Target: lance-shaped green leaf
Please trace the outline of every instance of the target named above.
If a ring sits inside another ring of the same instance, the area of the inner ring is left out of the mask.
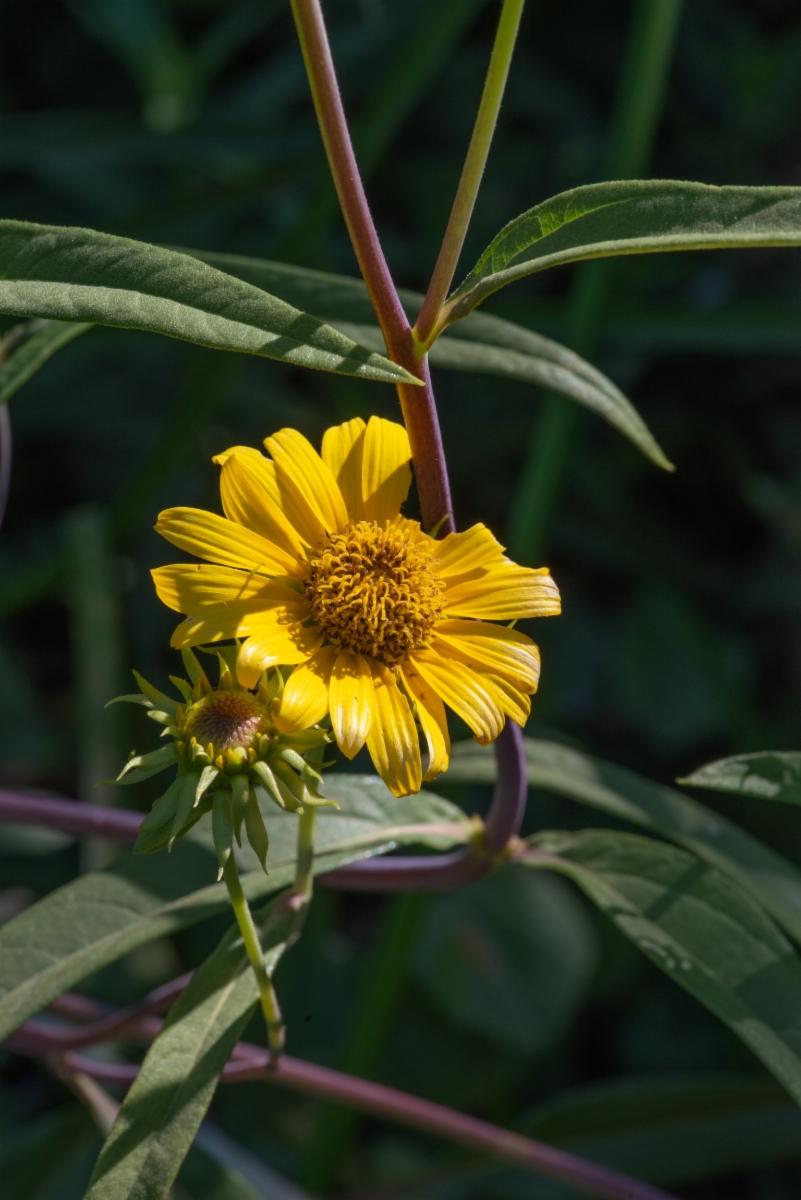
[[[506,225],[481,256],[474,268],[446,303],[447,324],[462,319],[493,292],[516,280],[554,266],[592,258],[671,251],[801,245],[801,189],[790,187],[711,186],[699,183],[665,180],[607,182],[579,187],[557,195],[532,208]]]
[[[213,884],[217,867],[209,821],[203,821],[168,854],[139,855],[123,854],[108,871],[84,875],[45,897],[0,928],[0,1041],[59,994],[139,946],[226,911],[229,905],[225,884]],[[343,806],[340,812],[324,809],[317,816],[314,871],[319,873],[414,842],[438,850],[469,842],[473,827],[461,809],[426,791],[398,801],[377,777],[342,775],[328,779],[327,791]],[[263,816],[271,847],[266,876],[254,852],[246,845],[236,857],[246,874],[241,882],[250,902],[287,886],[294,879],[298,819],[267,804]]]
[[[0,222],[0,312],[28,318],[37,317],[80,323],[88,322],[151,331],[214,348],[254,354],[328,371],[390,382],[420,383],[414,377],[382,355],[365,350],[337,331],[270,294],[186,254],[121,237],[78,228],[50,226],[7,220]]]
[[[763,751],[739,755],[712,762],[699,768],[690,775],[677,781],[682,784],[713,790],[735,793],[794,804],[801,804],[801,751]]]
[[[541,386],[566,396],[599,415],[630,440],[657,465],[670,469],[670,464],[631,402],[604,374],[563,345],[506,320],[487,314],[472,313],[433,344],[428,357],[434,367],[513,379]],[[368,348],[383,354],[385,347],[366,288],[361,280],[243,256],[191,250],[186,252],[271,292],[290,303],[314,314]],[[424,299],[421,294],[401,289],[399,295],[411,322],[415,320]]]
[[[670,1072],[610,1080],[572,1088],[531,1109],[516,1127],[524,1134],[660,1186],[679,1186],[794,1157],[801,1132],[801,1115],[772,1080],[757,1075],[728,1072]]]
[[[801,870],[739,827],[694,800],[664,786],[655,784],[619,767],[558,744],[536,739],[524,739],[529,784],[596,808],[677,842],[737,881],[794,939],[801,944]],[[497,771],[493,752],[470,741],[455,744],[446,781],[493,782]]]
[[[5,403],[47,362],[52,355],[80,334],[91,328],[91,324],[76,322],[48,321],[30,322],[30,328],[26,330],[24,338],[0,366],[0,404]]]
[[[168,1193],[208,1108],[222,1070],[258,1002],[258,988],[238,930],[235,926],[198,970],[173,1007],[162,1030],[148,1052],[141,1069],[121,1107],[94,1169],[86,1200],[160,1200]],[[275,912],[278,898],[253,917],[258,925],[270,923],[270,930],[264,949],[274,958],[282,951],[290,926],[290,916]]]
[[[801,1105],[801,962],[793,948],[754,900],[731,880],[686,851],[641,836],[589,829],[578,834],[544,833],[533,839],[533,854],[527,865],[556,870],[573,879],[580,888],[649,959],[732,1029]]]

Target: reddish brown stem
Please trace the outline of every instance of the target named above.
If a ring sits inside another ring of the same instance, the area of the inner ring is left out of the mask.
[[[445,533],[452,531],[452,506],[437,412],[426,361],[417,358],[412,333],[391,275],[376,231],[354,153],[319,0],[292,0],[293,12],[328,161],[357,261],[372,301],[390,357],[422,380],[425,386],[398,385],[399,398],[411,445],[424,528],[431,529],[445,518],[441,528]]]
[[[474,1152],[479,1151],[523,1167],[544,1177],[566,1183],[601,1200],[676,1200],[660,1190],[557,1149],[489,1123],[371,1081],[361,1079],[318,1065],[284,1055],[276,1065],[265,1050],[247,1043],[238,1043],[220,1078],[225,1082],[261,1080],[320,1098],[324,1098],[446,1138]],[[63,1055],[62,1064],[69,1071],[112,1084],[130,1085],[140,1070],[134,1065],[105,1063],[72,1051]],[[9,1040],[8,1047],[30,1054],[52,1055],[59,1050],[59,1031],[50,1031],[37,1022],[30,1022]],[[153,1038],[163,1023],[151,1017]]]

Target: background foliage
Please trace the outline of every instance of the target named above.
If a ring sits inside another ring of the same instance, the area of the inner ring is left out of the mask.
[[[798,594],[801,547],[797,319],[801,257],[787,250],[629,258],[616,264],[596,361],[633,399],[678,472],[664,475],[598,419],[581,414],[544,540],[526,534],[526,470],[542,399],[526,384],[434,371],[460,527],[483,519],[526,560],[548,561],[564,594],[564,616],[537,626],[545,669],[529,732],[581,747],[665,782],[725,753],[798,745]],[[448,900],[377,900],[318,893],[307,933],[278,972],[293,1053],[354,1070],[588,1153],[697,1197],[789,1198],[799,1191],[798,1115],[735,1039],[628,946],[564,880],[518,870]],[[63,350],[12,401],[16,465],[0,549],[0,784],[91,797],[131,745],[149,746],[147,722],[101,704],[123,689],[131,663],[161,686],[177,664],[166,649],[172,618],[154,599],[147,569],[171,556],[151,528],[157,509],[175,503],[217,508],[215,452],[291,423],[316,441],[328,424],[370,411],[397,418],[394,389],[128,332],[94,329]],[[242,253],[355,275],[355,263],[332,195],[287,6],[262,0],[5,1],[0,61],[0,217],[91,227],[173,246]],[[396,282],[420,291],[435,258],[480,88],[497,10],[482,0],[331,1],[325,6],[359,153]],[[777,0],[693,0],[685,6],[650,175],[715,183],[798,184],[801,30],[796,6]],[[499,127],[463,262],[472,263],[503,222],[547,196],[599,178],[633,6],[576,1],[527,11]],[[511,1170],[492,1170],[436,1143],[255,1084],[221,1090],[205,1148],[266,1188],[263,1163],[314,1190],[399,1196],[553,1197],[557,1189]],[[15,1200],[81,1197],[100,1138],[69,1092],[36,1066],[6,1055],[0,1092],[0,1168]],[[0,828],[0,915],[7,918],[103,856],[104,848]],[[225,928],[211,922],[142,949],[90,981],[91,994],[123,1004],[203,959]],[[565,337],[571,268],[523,281],[493,298],[486,309],[556,337]],[[711,794],[703,799],[799,862],[798,815],[792,807]],[[587,817],[567,801],[533,793],[527,828],[578,828]],[[180,1181],[187,1196],[235,1196],[233,1178],[192,1157]],[[445,789],[470,812],[487,804],[485,789]],[[526,892],[531,921],[509,922],[510,890]],[[227,1132],[260,1161],[227,1144]]]

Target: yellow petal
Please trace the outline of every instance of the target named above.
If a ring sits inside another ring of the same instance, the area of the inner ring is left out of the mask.
[[[485,686],[491,687],[496,701],[503,712],[520,726],[524,726],[530,714],[531,706],[530,696],[516,688],[514,684],[503,678],[495,675],[486,675],[482,676]]]
[[[467,581],[446,589],[444,596],[444,615],[483,618],[491,620],[508,620],[556,615],[561,611],[559,591],[547,568],[535,570],[504,563],[502,568],[489,570],[480,578]]]
[[[352,521],[361,521],[365,518],[362,494],[362,465],[366,425],[362,419],[357,417],[340,425],[329,428],[323,436],[322,449],[322,459],[328,467],[339,485],[349,515]]]
[[[411,452],[408,435],[403,425],[374,416],[370,418],[365,434],[362,469],[362,488],[365,518],[381,524],[397,516],[403,503],[406,499],[412,478],[410,466]]]
[[[329,684],[334,663],[340,652],[337,647],[329,646],[320,649],[305,663],[295,667],[285,685],[279,714],[273,721],[280,732],[290,732],[306,729],[316,724],[327,714],[329,707]]]
[[[286,628],[297,629],[309,616],[306,604],[279,605],[267,609],[257,600],[218,605],[211,604],[200,607],[176,628],[171,639],[171,645],[180,648],[253,635],[261,636],[274,633],[286,642]],[[277,660],[283,663],[304,661],[296,657]],[[317,637],[321,636],[316,627],[313,631]]]
[[[297,560],[258,534],[234,522],[207,511],[190,508],[173,508],[160,512],[155,529],[168,541],[191,554],[211,562],[265,575],[287,576],[297,571]]]
[[[540,671],[540,659],[538,647],[530,638],[517,630],[481,621],[459,620],[443,620],[435,626],[432,648],[446,657],[451,653],[478,671],[489,671],[517,684],[523,691],[535,692],[538,684]]]
[[[263,671],[274,665],[293,665],[307,661],[320,647],[322,636],[316,628],[297,625],[286,625],[269,629],[265,628],[249,637],[240,648],[237,659],[237,675],[241,685],[250,688],[256,687]]]
[[[301,595],[283,583],[231,568],[199,564],[174,564],[157,568],[151,571],[158,597],[165,605],[180,613],[193,613],[207,605],[221,605],[243,601],[258,601],[266,608],[275,604],[289,604],[301,601]]]
[[[485,687],[481,676],[466,665],[453,658],[444,658],[429,650],[415,652],[411,659],[412,664],[440,697],[464,720],[481,744],[488,744],[496,738],[503,728],[505,721],[495,688]]]
[[[333,730],[340,748],[347,758],[352,759],[364,745],[374,719],[374,691],[369,662],[364,656],[350,651],[341,651],[337,657],[331,673],[329,693],[329,707]]]
[[[367,741],[367,746],[376,770],[395,797],[405,796],[419,791],[422,783],[422,767],[418,734],[409,703],[401,691],[391,671],[375,659],[370,659],[375,697],[373,719]]]
[[[415,703],[416,714],[427,742],[429,754],[429,765],[423,781],[429,781],[447,769],[449,761],[450,741],[446,714],[443,702],[434,690],[415,669],[411,663],[407,662],[400,668],[405,686]]]
[[[279,487],[283,496],[287,495],[300,509],[305,507],[310,528],[317,530],[316,539],[309,542],[314,546],[322,533],[343,531],[347,524],[348,516],[340,489],[332,473],[305,437],[296,430],[286,428],[265,440],[265,446],[275,462]],[[299,530],[306,536],[305,531],[298,526]]]
[[[242,454],[235,450],[223,464],[220,480],[221,499],[226,517],[248,528],[279,547],[297,561],[296,573],[300,573],[301,564],[305,563],[304,543],[272,495],[275,473],[274,465],[261,455]]]
[[[253,447],[235,446],[214,457],[213,461],[222,467],[233,454],[250,458],[271,500],[284,514],[291,527],[297,532],[299,538],[304,545],[315,545],[320,535],[320,525],[310,512],[307,504],[293,490],[281,485],[279,481],[275,463]]]
[[[435,542],[432,548],[438,559],[437,573],[451,582],[456,582],[458,578],[503,562],[504,549],[487,527],[482,524],[478,524],[463,532],[450,534],[440,541]]]

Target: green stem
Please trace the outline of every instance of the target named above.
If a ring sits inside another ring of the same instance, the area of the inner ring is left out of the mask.
[[[504,0],[503,7],[477,116],[449,220],[429,287],[415,327],[419,355],[426,353],[438,334],[438,320],[452,282],[472,214],[495,128],[519,28],[524,0]]]
[[[310,900],[313,889],[313,873],[314,833],[316,809],[312,807],[306,807],[299,818],[296,871],[293,893]]]
[[[268,1046],[272,1058],[277,1059],[283,1050],[284,1042],[284,1028],[280,1009],[270,976],[266,968],[259,935],[241,885],[233,853],[230,853],[224,868],[224,877],[247,955],[255,976],[267,1029]]]

